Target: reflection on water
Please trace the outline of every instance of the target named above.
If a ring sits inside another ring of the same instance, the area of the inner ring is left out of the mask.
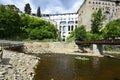
[[[99,66],[99,62],[100,62],[98,57],[93,57],[93,62],[92,60],[93,64],[93,66],[96,70]]]
[[[85,61],[77,60],[73,57],[76,57],[72,55],[56,55],[47,54],[45,55],[40,55],[41,59],[38,64],[37,67],[37,69],[35,69],[35,73],[36,72],[34,80],[120,80],[120,60],[118,60],[107,58],[90,57],[89,56],[90,60],[89,61]]]

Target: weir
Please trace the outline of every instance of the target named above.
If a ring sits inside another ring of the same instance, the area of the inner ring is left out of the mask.
[[[3,49],[8,49],[12,50],[21,51],[23,46],[24,46],[23,43],[23,42],[18,41],[14,41],[4,40],[0,40],[0,47],[5,48]]]

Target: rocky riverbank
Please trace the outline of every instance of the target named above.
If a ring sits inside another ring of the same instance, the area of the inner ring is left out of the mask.
[[[16,52],[4,50],[3,58],[1,62],[0,63],[0,80],[32,80],[32,79],[34,76],[34,68],[38,61],[38,58],[34,56],[25,54],[23,53]]]
[[[3,58],[1,62],[0,63],[0,80],[32,80],[34,76],[35,72],[34,74],[34,69],[36,65],[40,58],[36,57],[37,55],[45,53],[45,54],[48,53],[54,53],[58,54],[60,53],[64,54],[79,55],[97,56],[101,56],[97,54],[93,54],[91,50],[86,50],[89,52],[87,53],[81,53],[81,52],[78,48],[78,46],[73,42],[74,43],[69,43],[53,42],[26,42],[24,43],[24,47],[23,49],[24,53],[16,52],[5,50],[4,51]]]

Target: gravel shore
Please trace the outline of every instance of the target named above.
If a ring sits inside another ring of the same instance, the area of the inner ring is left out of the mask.
[[[0,63],[0,80],[32,80],[32,79],[34,76],[34,68],[37,63],[39,58],[35,57],[36,56],[28,55],[23,53],[15,52],[6,50],[2,51],[4,52],[2,61]]]

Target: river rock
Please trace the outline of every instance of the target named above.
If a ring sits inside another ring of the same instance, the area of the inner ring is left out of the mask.
[[[33,70],[38,61],[39,58],[35,57],[37,56],[31,55],[30,55],[22,53],[16,52],[5,50],[4,49],[3,60],[0,64],[0,77],[1,75],[0,80],[6,80],[4,79],[13,80],[30,80],[29,76],[27,76],[31,73],[34,73],[34,70]],[[29,72],[30,71],[32,72]]]

